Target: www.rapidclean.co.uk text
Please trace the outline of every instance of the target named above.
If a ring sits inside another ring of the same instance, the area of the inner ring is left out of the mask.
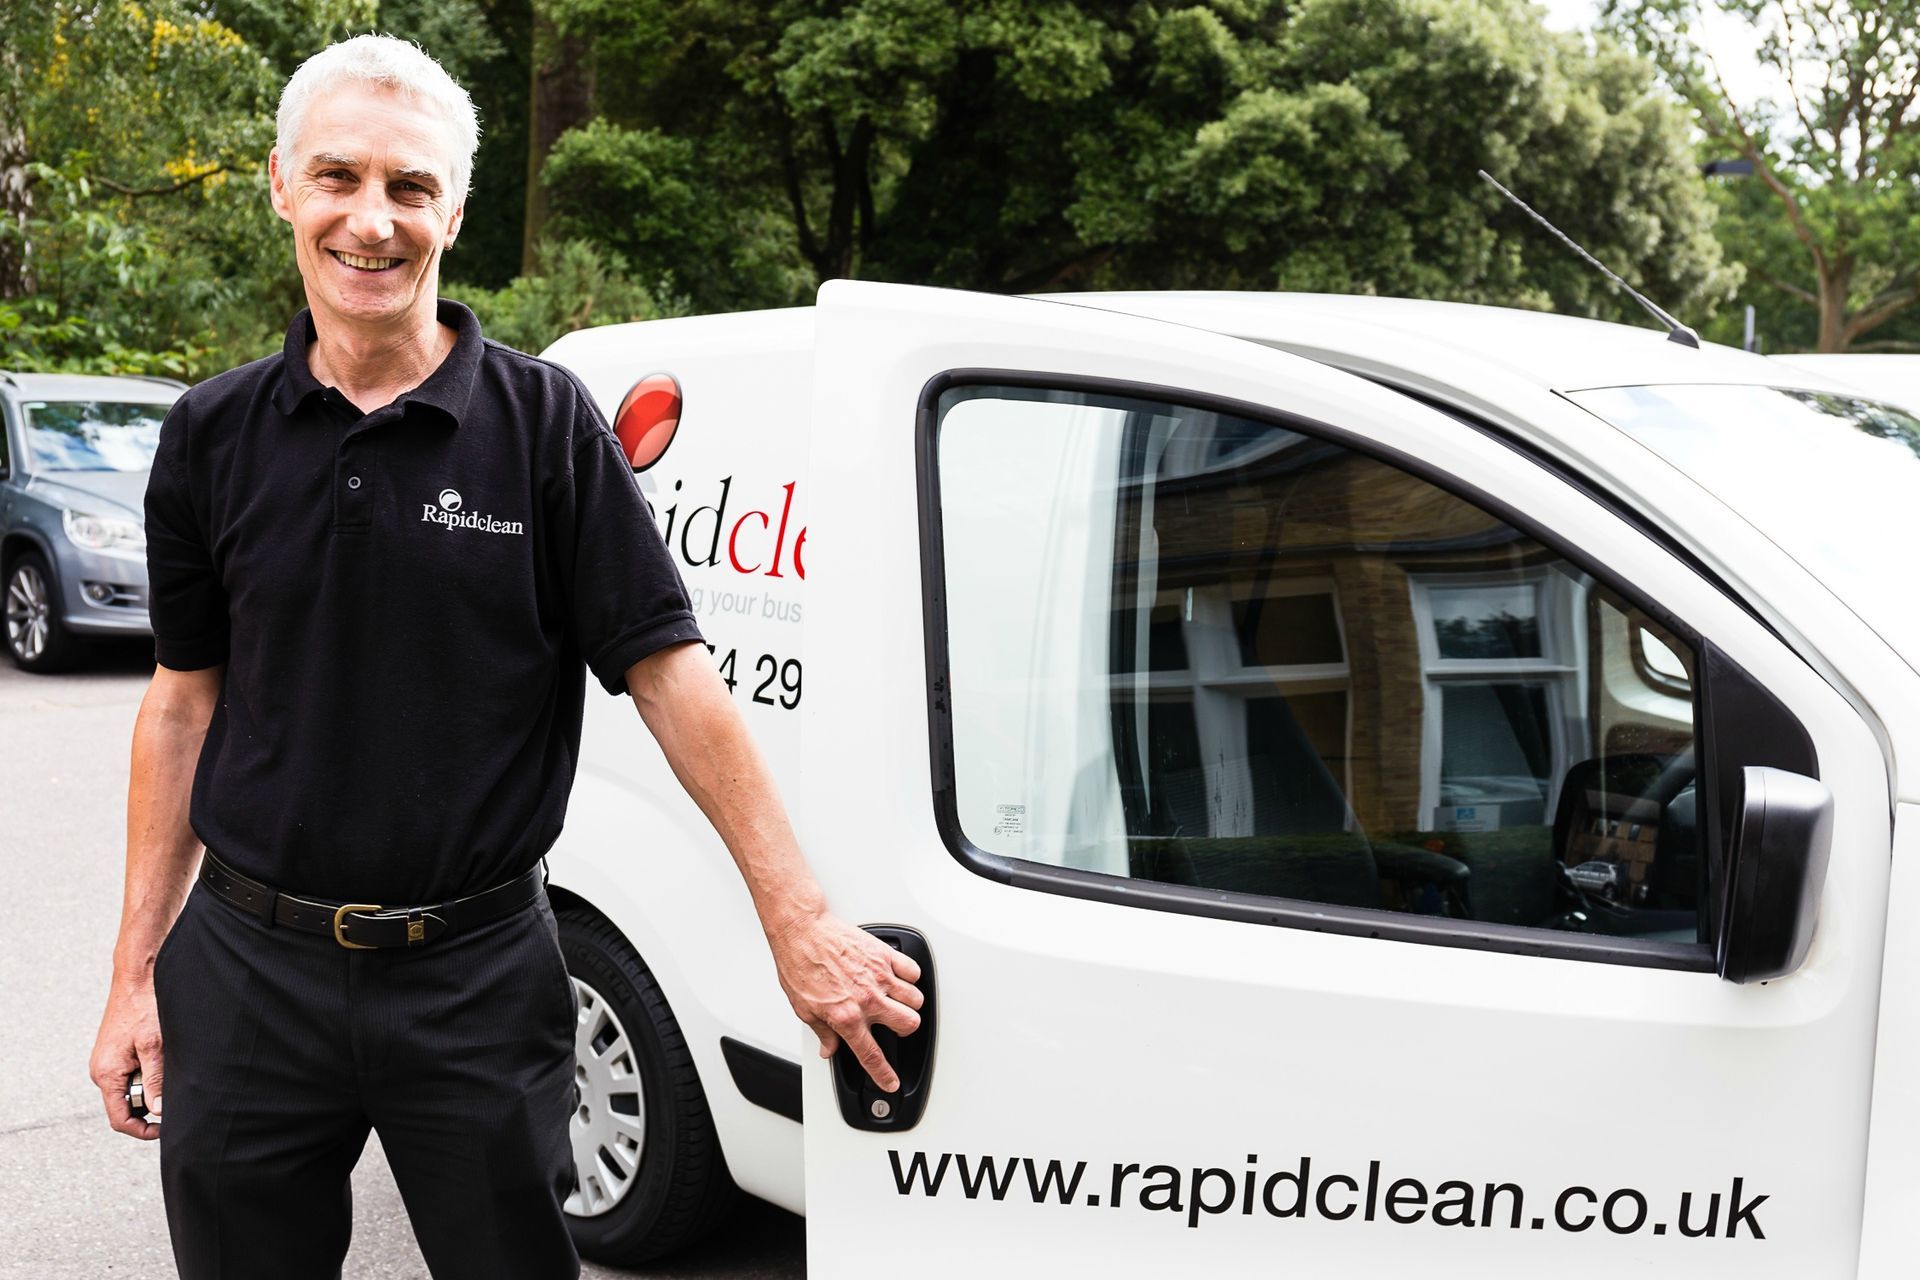
[[[1681,1192],[1671,1203],[1630,1188],[1598,1189],[1571,1185],[1550,1196],[1551,1209],[1528,1216],[1528,1196],[1518,1184],[1448,1179],[1433,1185],[1419,1178],[1383,1176],[1381,1161],[1370,1161],[1365,1174],[1316,1171],[1311,1157],[1269,1173],[1253,1153],[1243,1169],[1113,1163],[1102,1180],[1088,1180],[1088,1163],[1000,1156],[888,1151],[897,1194],[1029,1201],[1038,1204],[1159,1212],[1182,1216],[1188,1228],[1198,1228],[1205,1218],[1230,1214],[1468,1228],[1552,1230],[1574,1233],[1597,1229],[1620,1235],[1645,1233],[1692,1238],[1766,1238],[1756,1212],[1771,1197],[1749,1192],[1742,1177],[1732,1177],[1726,1191]]]

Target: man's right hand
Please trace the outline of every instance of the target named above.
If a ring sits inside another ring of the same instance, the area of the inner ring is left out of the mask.
[[[222,687],[224,666],[182,672],[158,665],[135,722],[127,799],[127,866],[121,923],[113,958],[113,982],[90,1063],[90,1075],[99,1090],[112,1128],[146,1141],[159,1137],[160,1125],[132,1116],[126,1097],[128,1082],[137,1069],[142,1075],[147,1109],[156,1117],[161,1111],[163,1083],[162,1039],[154,994],[153,968],[161,946],[188,895],[201,849],[189,819],[192,786],[200,750]]]
[[[127,1098],[128,1084],[136,1070],[142,1075],[146,1108],[154,1118],[161,1114],[164,1070],[162,1039],[150,974],[140,979],[115,977],[90,1062],[91,1078],[100,1089],[111,1128],[145,1141],[159,1138],[161,1125],[132,1115]]]

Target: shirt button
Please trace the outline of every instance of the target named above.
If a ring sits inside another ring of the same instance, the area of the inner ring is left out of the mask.
[[[359,489],[361,485],[361,479],[357,476],[350,476],[347,481],[348,489],[355,490]]]

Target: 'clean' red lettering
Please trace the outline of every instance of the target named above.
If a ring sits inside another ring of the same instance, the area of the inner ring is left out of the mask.
[[[743,565],[737,553],[737,538],[747,518],[758,517],[762,522],[763,531],[771,526],[769,514],[758,511],[751,511],[746,513],[737,521],[728,538],[729,557],[733,568],[743,574],[757,573],[761,566],[757,564],[750,566]],[[777,573],[768,576],[778,576]]]

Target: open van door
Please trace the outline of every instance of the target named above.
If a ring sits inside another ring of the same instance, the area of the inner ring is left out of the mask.
[[[804,1104],[810,1274],[1397,1275],[1852,1276],[1856,1262],[1889,829],[1885,764],[1859,715],[1745,611],[1601,502],[1493,437],[1378,386],[1245,341],[1081,307],[896,286],[831,283],[820,292],[812,439],[801,837],[838,912],[931,959],[928,1025],[893,1048],[908,1087],[880,1096],[847,1062],[805,1057]],[[1754,868],[1799,867],[1788,899],[1756,906]]]

